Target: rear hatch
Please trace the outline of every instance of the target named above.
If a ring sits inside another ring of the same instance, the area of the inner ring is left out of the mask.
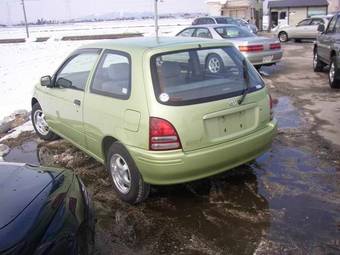
[[[154,90],[157,103],[150,106],[150,116],[162,118],[170,122],[175,128],[178,134],[184,151],[190,151],[212,146],[243,137],[264,127],[270,120],[269,97],[263,81],[257,72],[234,47],[225,47],[194,50],[163,54],[154,56],[151,61],[152,65]]]

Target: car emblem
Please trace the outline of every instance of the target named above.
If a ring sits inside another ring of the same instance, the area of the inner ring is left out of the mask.
[[[232,106],[236,106],[237,104],[237,100],[234,98],[233,98],[229,100],[229,105]]]

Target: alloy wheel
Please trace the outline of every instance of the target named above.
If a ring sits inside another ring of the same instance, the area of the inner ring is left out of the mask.
[[[123,194],[128,194],[131,188],[131,177],[130,170],[128,165],[122,156],[118,154],[113,154],[110,160],[110,172],[111,176],[116,188]]]
[[[210,72],[212,73],[216,73],[220,72],[221,66],[220,60],[218,58],[214,57],[213,57],[209,60],[208,67]]]
[[[33,117],[34,123],[37,130],[41,135],[46,136],[48,134],[49,130],[48,124],[47,123],[45,119],[44,112],[43,114],[42,110],[36,110]]]

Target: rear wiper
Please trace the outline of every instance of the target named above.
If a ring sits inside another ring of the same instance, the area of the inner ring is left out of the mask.
[[[248,92],[250,84],[249,75],[248,65],[246,59],[244,58],[242,62],[243,66],[243,74],[244,80],[246,84],[246,86],[242,93],[242,97],[240,98],[238,102],[240,106],[242,104]]]

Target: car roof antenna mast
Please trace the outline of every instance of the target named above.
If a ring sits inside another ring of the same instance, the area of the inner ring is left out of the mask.
[[[163,0],[154,0],[154,11],[155,15],[154,13],[155,25],[155,32],[157,43],[159,40],[159,26],[158,22],[159,18],[158,11],[158,2],[163,2]]]

